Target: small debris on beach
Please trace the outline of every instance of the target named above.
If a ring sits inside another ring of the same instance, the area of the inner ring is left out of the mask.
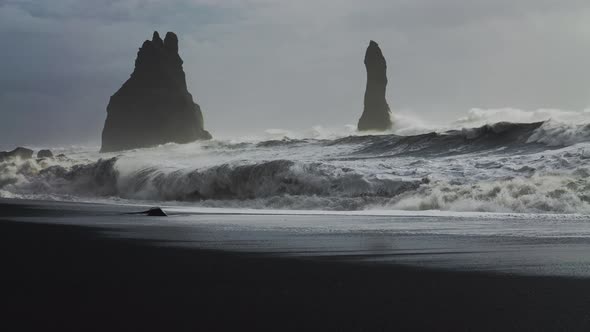
[[[137,215],[156,216],[164,217],[165,216],[169,216],[159,207],[153,207],[148,210],[140,212],[135,212],[127,213],[125,214],[132,215]]]

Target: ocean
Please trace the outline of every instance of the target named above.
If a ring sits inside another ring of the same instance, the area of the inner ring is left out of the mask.
[[[320,127],[304,133],[270,130],[258,137],[217,139],[180,145],[168,144],[152,148],[113,153],[98,154],[99,147],[53,147],[54,154],[66,154],[55,159],[0,162],[0,198],[20,198],[49,200],[183,206],[202,208],[313,211],[438,211],[533,214],[590,214],[590,112],[552,113],[548,111],[536,117],[530,115],[524,120],[548,119],[521,123],[507,121],[495,122],[502,114],[473,110],[468,118],[461,119],[444,128],[421,128],[400,118],[395,121],[399,125],[390,133],[361,134],[350,128],[329,131]]]

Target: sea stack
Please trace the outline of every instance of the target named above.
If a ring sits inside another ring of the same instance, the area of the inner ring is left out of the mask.
[[[153,146],[166,143],[186,143],[202,139],[210,139],[211,135],[204,128],[204,122],[200,106],[193,101],[192,95],[188,92],[183,67],[183,62],[178,52],[178,39],[175,33],[168,32],[163,41],[158,33],[154,31],[152,40],[146,40],[140,48],[135,61],[135,68],[131,76],[111,98],[107,108],[107,117],[102,134],[102,145],[101,152],[109,152]]]
[[[364,61],[367,72],[367,82],[364,100],[364,111],[358,123],[358,131],[367,131],[371,130],[380,131],[391,129],[392,125],[390,114],[390,109],[385,97],[386,93],[386,87],[388,82],[386,73],[387,69],[386,61],[381,50],[376,42],[371,41],[367,49]]]

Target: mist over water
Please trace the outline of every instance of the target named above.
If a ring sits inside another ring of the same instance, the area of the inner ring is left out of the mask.
[[[432,210],[534,213],[590,213],[590,112],[570,112],[555,110],[524,111],[511,109],[489,110],[473,109],[464,117],[443,126],[435,127],[417,119],[399,114],[393,115],[394,127],[390,133],[360,136],[351,125],[335,129],[317,127],[301,132],[272,129],[259,136],[219,139],[182,145],[172,144],[111,154],[97,154],[98,147],[54,148],[54,153],[65,153],[68,157],[44,160],[13,161],[0,163],[0,197],[55,199],[60,200],[146,202],[153,204],[178,204],[202,207],[341,211],[364,210]]]

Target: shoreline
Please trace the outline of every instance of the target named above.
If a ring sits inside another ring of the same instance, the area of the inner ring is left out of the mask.
[[[149,241],[155,245],[239,253],[263,254],[280,257],[391,265],[402,265],[468,272],[480,271],[519,275],[575,277],[590,279],[590,218],[540,218],[533,216],[518,219],[447,216],[379,216],[236,214],[195,213],[165,208],[168,217],[150,217],[136,214],[150,207],[136,205],[0,199],[0,219],[30,223],[94,227],[101,235],[126,240]]]
[[[0,289],[4,320],[0,324],[17,323],[24,330],[84,330],[89,331],[120,330],[189,331],[273,330],[290,331],[312,330],[333,331],[436,330],[589,330],[590,320],[587,310],[590,305],[590,280],[574,278],[521,276],[481,272],[464,272],[388,264],[355,263],[328,259],[305,259],[166,246],[161,243],[145,240],[108,237],[100,227],[59,225],[5,221],[0,221],[0,248],[3,271]]]

